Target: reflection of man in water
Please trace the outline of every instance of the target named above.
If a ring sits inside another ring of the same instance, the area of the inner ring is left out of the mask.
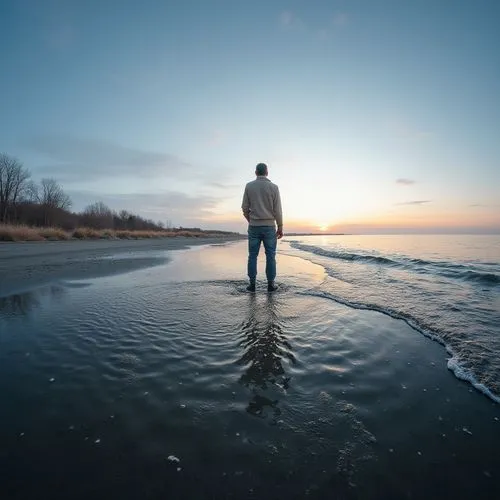
[[[257,273],[257,259],[261,243],[263,242],[266,255],[266,275],[268,283],[268,291],[272,292],[276,290],[274,282],[276,274],[276,262],[275,257],[277,240],[283,236],[283,226],[281,200],[278,187],[268,179],[268,167],[263,163],[259,163],[255,169],[256,179],[246,184],[242,204],[243,215],[248,220],[248,247],[249,251],[247,272],[250,282],[247,290],[255,293],[255,284]],[[278,227],[276,231],[275,221]]]
[[[265,395],[266,391],[272,391],[272,389],[285,390],[289,387],[290,378],[286,374],[283,364],[283,356],[287,356],[291,361],[295,361],[291,346],[287,341],[282,328],[281,322],[277,314],[274,299],[271,294],[259,304],[253,294],[250,298],[250,305],[249,317],[242,327],[242,331],[245,337],[242,342],[244,353],[240,359],[240,364],[248,365],[239,382],[253,390],[253,397],[248,404],[247,411],[253,415],[261,416],[266,405],[273,408],[276,417],[281,412],[277,406],[278,400]]]

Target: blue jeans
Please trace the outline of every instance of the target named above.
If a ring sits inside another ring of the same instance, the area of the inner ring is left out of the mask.
[[[276,228],[273,226],[252,226],[248,225],[248,249],[249,253],[248,260],[248,276],[251,282],[255,281],[257,274],[257,259],[262,241],[263,242],[266,256],[266,276],[268,281],[274,281],[276,274],[276,261],[275,257],[277,244]]]

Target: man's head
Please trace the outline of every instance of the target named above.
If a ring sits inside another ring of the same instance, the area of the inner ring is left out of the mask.
[[[255,174],[258,176],[267,176],[268,174],[268,169],[267,165],[263,163],[259,163],[256,167]]]

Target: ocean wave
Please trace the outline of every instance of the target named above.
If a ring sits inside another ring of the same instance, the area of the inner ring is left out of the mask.
[[[466,271],[462,273],[461,272],[461,276],[464,280],[476,282],[484,284],[500,284],[500,275],[492,273],[485,273],[474,271]]]
[[[290,243],[291,247],[300,250],[324,257],[335,259],[362,263],[377,264],[392,267],[398,267],[418,272],[439,274],[445,277],[457,279],[476,283],[484,285],[496,285],[500,284],[500,275],[492,272],[482,272],[477,270],[471,269],[471,265],[467,265],[446,261],[434,261],[417,258],[401,257],[397,259],[370,254],[365,254],[346,251],[329,250],[316,246],[303,244],[293,239]]]
[[[331,250],[327,250],[317,246],[301,244],[295,241],[290,241],[291,247],[322,256],[332,258],[351,261],[362,261],[397,266],[398,262],[385,257],[373,255],[359,254],[348,252],[342,252]]]

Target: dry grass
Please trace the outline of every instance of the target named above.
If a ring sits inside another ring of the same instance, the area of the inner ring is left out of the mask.
[[[86,227],[77,228],[72,231],[66,231],[62,229],[53,227],[40,228],[25,226],[0,224],[0,241],[33,241],[81,239],[134,239],[157,238],[184,237],[221,237],[221,234],[213,234],[209,232],[185,231],[186,230],[174,231],[114,230],[108,229],[98,230]]]
[[[47,240],[66,240],[70,239],[71,235],[66,231],[59,228],[50,227],[46,228],[33,229],[44,239]]]
[[[80,228],[78,228],[73,231],[72,236],[73,238],[82,239],[100,239],[103,232],[95,229],[84,227]]]
[[[41,236],[38,229],[37,229],[26,226],[16,226],[0,224],[0,241],[41,241],[45,239],[42,235]]]

